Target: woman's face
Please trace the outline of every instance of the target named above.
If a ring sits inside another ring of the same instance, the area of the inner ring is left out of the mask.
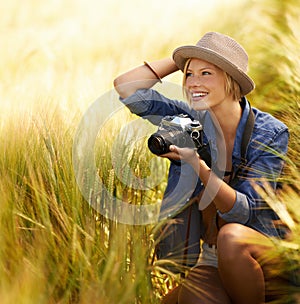
[[[226,95],[225,86],[225,73],[221,69],[214,65],[201,59],[192,58],[187,69],[186,75],[185,88],[192,107],[195,110],[214,109],[221,106],[227,100],[229,96]]]

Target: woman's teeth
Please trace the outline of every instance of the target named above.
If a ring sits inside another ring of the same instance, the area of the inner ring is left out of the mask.
[[[207,96],[206,95],[209,93],[204,92],[199,92],[195,93],[192,93],[192,97],[194,98]]]

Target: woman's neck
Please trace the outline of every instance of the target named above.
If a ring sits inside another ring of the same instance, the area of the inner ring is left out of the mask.
[[[226,170],[230,171],[232,166],[232,154],[234,146],[235,139],[238,126],[242,113],[242,109],[239,102],[235,102],[231,101],[232,103],[228,106],[223,108],[223,111],[214,111],[214,116],[216,120],[215,126],[216,126],[217,145],[220,157],[218,159],[218,166],[220,170]]]
[[[225,104],[224,106],[213,110],[214,115],[218,122],[219,126],[217,132],[227,140],[231,140],[235,138],[236,132],[240,119],[242,115],[242,109],[239,102],[237,101],[231,101],[231,102],[230,106]]]

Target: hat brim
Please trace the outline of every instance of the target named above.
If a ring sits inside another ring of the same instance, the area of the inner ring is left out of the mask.
[[[221,69],[229,74],[240,86],[242,95],[244,96],[251,92],[254,89],[255,85],[252,79],[244,72],[236,66],[223,57],[216,53],[210,49],[200,47],[190,45],[192,46],[183,46],[178,48],[174,50],[173,55],[173,59],[178,68],[183,71],[186,61],[190,58],[196,58],[204,60],[209,62],[217,66]]]

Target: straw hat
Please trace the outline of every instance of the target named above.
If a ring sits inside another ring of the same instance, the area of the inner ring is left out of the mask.
[[[190,58],[198,58],[214,64],[230,75],[241,86],[241,92],[243,96],[249,93],[254,89],[255,85],[252,79],[247,75],[248,63],[248,56],[244,48],[233,39],[225,35],[215,32],[208,32],[198,41],[196,45],[181,46],[174,50],[173,55],[173,59],[180,70],[184,70],[185,62]]]

